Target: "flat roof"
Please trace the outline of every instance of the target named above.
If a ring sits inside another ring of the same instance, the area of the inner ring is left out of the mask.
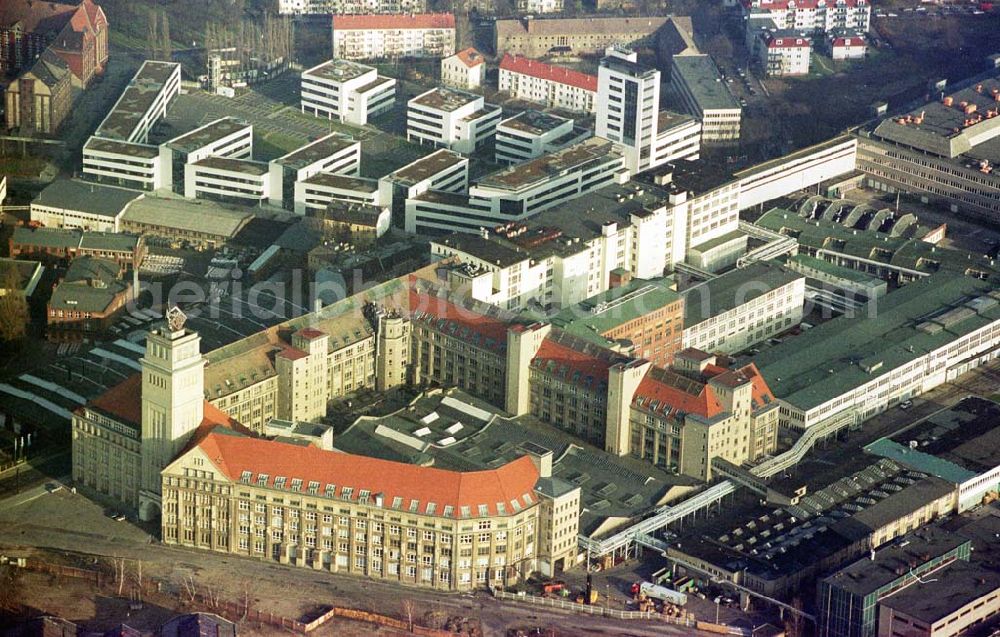
[[[374,179],[331,173],[317,173],[302,181],[302,183],[354,191],[367,192],[377,192],[379,187],[378,180]]]
[[[667,306],[680,301],[680,295],[670,287],[674,282],[670,279],[645,280],[635,279],[624,286],[610,289],[573,306],[564,309],[551,319],[552,324],[578,337],[600,344],[605,344],[606,340],[602,335],[624,324]]]
[[[880,606],[887,607],[926,623],[932,624],[951,615],[957,611],[980,599],[988,596],[1000,588],[1000,573],[994,566],[978,562],[955,561],[932,576],[926,577],[880,601]]]
[[[675,56],[672,61],[674,77],[678,77],[688,89],[701,110],[740,110],[739,104],[730,92],[725,82],[721,82],[721,75],[717,66],[709,55],[693,55]]]
[[[268,163],[244,159],[238,159],[214,156],[205,158],[193,163],[195,166],[254,175],[258,176],[266,174],[270,171]]]
[[[97,129],[95,135],[110,139],[127,140],[136,128],[143,117],[147,113],[173,73],[180,68],[180,63],[175,63],[146,60],[137,72],[114,106]]]
[[[500,122],[498,128],[508,128],[523,133],[536,136],[540,136],[574,120],[532,109],[528,109]]]
[[[1000,104],[995,97],[1000,94],[1000,75],[995,69],[987,74],[962,83],[960,87],[943,98],[927,102],[907,113],[885,118],[873,130],[875,136],[944,157],[953,158],[968,152],[983,142],[1000,136],[1000,120],[996,117]]]
[[[685,329],[692,327],[784,286],[805,278],[802,274],[788,269],[775,262],[757,261],[744,268],[738,268],[683,291],[682,295],[685,300],[685,314],[684,325]]]
[[[898,289],[879,299],[877,316],[872,317],[866,312],[838,317],[815,327],[766,350],[755,356],[755,361],[775,395],[800,409],[812,409],[879,377],[962,336],[1000,319],[994,283],[949,272],[940,272]]]
[[[159,157],[159,147],[154,145],[143,144],[91,136],[85,144],[85,148],[97,151],[119,154],[125,156],[151,159]]]
[[[671,177],[669,187],[673,190],[685,191],[696,197],[728,184],[734,184],[738,181],[726,167],[713,162],[685,159],[680,159],[658,169],[657,173],[663,175],[670,173]]]
[[[218,237],[231,238],[253,217],[253,213],[244,208],[227,207],[212,200],[146,197],[128,206],[122,218],[123,222],[206,234]]]
[[[332,156],[360,143],[348,136],[337,133],[330,133],[273,161],[287,167],[298,170],[328,157]]]
[[[935,413],[899,434],[879,440],[867,446],[865,450],[955,483],[960,483],[992,470],[1000,464],[1000,405],[992,401],[976,397],[969,397],[950,408]]]
[[[253,129],[251,124],[233,117],[225,117],[213,121],[192,131],[169,140],[166,145],[174,149],[186,152],[191,152],[206,146],[245,129]]]
[[[129,203],[144,195],[141,191],[132,190],[76,180],[64,179],[57,179],[44,188],[32,203],[34,205],[72,210],[114,219],[124,210]]]
[[[613,143],[605,139],[593,137],[558,151],[544,155],[526,163],[499,170],[478,180],[478,186],[507,190],[518,190],[535,184],[569,170],[579,169],[594,162],[603,162],[607,157],[620,156]]]
[[[313,76],[322,79],[337,82],[345,82],[360,77],[365,74],[377,70],[373,67],[342,59],[334,59],[329,61],[325,62],[303,72],[302,76]]]
[[[804,253],[800,253],[789,257],[786,261],[790,264],[797,264],[810,269],[814,269],[833,277],[869,287],[881,287],[887,284],[882,280],[859,271],[832,263]]]
[[[397,81],[393,78],[382,76],[377,76],[376,78],[356,89],[359,94],[367,93],[383,85],[390,83],[394,83]]]
[[[492,237],[488,239],[475,234],[457,232],[452,234],[434,239],[430,243],[441,245],[453,250],[464,252],[480,260],[487,262],[500,268],[505,268],[531,258],[530,254],[519,249],[514,245],[500,238]]]
[[[396,170],[389,177],[394,181],[406,187],[421,182],[462,163],[467,163],[468,159],[453,151],[446,149],[440,149],[432,153]]]
[[[482,96],[467,92],[445,87],[435,87],[411,99],[408,105],[416,105],[447,112],[452,112],[466,105],[483,100]]]
[[[945,531],[934,525],[921,528],[906,535],[904,540],[875,551],[874,560],[867,557],[858,560],[821,580],[830,585],[861,597],[865,597],[906,576],[914,564],[922,564],[957,550],[971,541]]]

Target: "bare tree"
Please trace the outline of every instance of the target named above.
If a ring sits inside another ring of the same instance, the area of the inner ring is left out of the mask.
[[[25,334],[26,323],[28,319],[28,308],[27,303],[19,291],[21,286],[19,277],[16,268],[7,268],[0,282],[0,291],[7,290],[5,294],[0,295],[0,341],[14,341],[22,338]]]
[[[409,598],[403,598],[401,602],[402,609],[406,618],[409,632],[413,632],[414,625],[413,618],[415,607],[413,600]]]
[[[162,32],[162,43],[163,59],[169,61],[172,57],[172,45],[170,36],[170,32],[168,16],[165,10],[161,10],[160,14],[162,23],[161,34]]]
[[[148,20],[147,43],[148,56],[152,59],[158,59],[160,40],[158,36],[158,17],[156,11],[150,10],[148,13]]]

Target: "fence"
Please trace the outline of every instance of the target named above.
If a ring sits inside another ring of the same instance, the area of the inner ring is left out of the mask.
[[[169,593],[163,581],[152,579],[143,583],[143,595],[158,593],[170,595],[189,605],[197,605],[235,622],[244,621],[259,623],[290,630],[303,634],[311,632],[334,618],[346,619],[391,628],[423,637],[455,637],[455,632],[425,627],[392,617],[358,609],[339,607],[332,607],[322,615],[309,622],[304,622],[252,607],[242,602],[227,601],[202,593]],[[4,556],[2,563],[15,563],[27,570],[51,574],[56,576],[87,580],[94,583],[98,588],[103,584],[111,584],[113,578],[109,576],[103,577],[101,571],[84,569],[48,563],[33,559],[8,558]]]
[[[691,619],[685,619],[668,616],[654,611],[631,611],[612,609],[595,605],[578,604],[557,599],[524,594],[510,593],[498,590],[491,589],[492,594],[498,599],[508,600],[563,609],[592,615],[596,615],[623,620],[657,620],[668,623],[691,627],[695,625],[695,621]]]

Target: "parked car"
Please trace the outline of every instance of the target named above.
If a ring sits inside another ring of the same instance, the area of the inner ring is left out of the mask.
[[[901,403],[900,402],[899,408],[902,410],[906,410],[912,407],[913,403],[912,404],[912,400],[906,400]]]

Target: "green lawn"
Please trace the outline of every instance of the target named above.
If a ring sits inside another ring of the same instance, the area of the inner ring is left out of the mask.
[[[255,157],[270,159],[276,158],[295,150],[305,145],[308,140],[305,136],[293,135],[275,132],[266,132],[258,136],[259,135],[255,135],[254,144],[254,153]]]

